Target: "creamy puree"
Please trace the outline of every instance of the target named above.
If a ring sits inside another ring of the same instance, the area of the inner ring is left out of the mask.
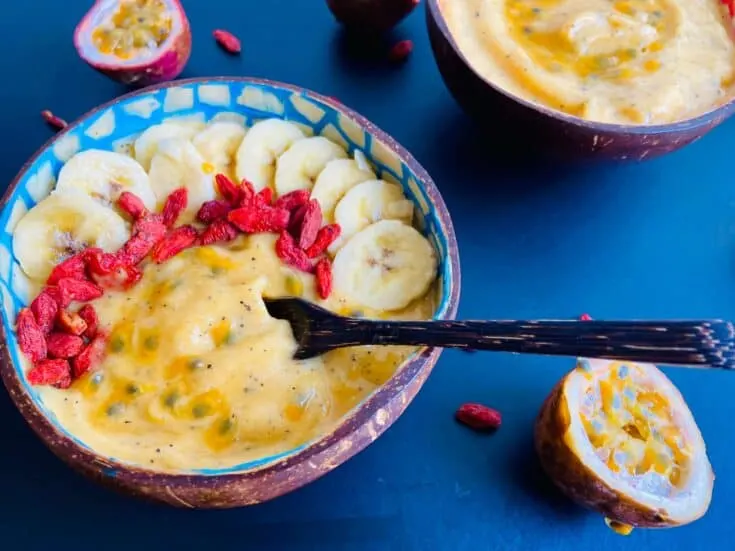
[[[731,93],[735,56],[731,22],[719,0],[440,0],[440,6],[455,41],[474,69],[486,79],[521,97],[588,120],[628,124],[658,124],[690,118],[721,104]]]
[[[226,247],[214,246],[190,249],[160,265],[149,263],[139,284],[125,292],[108,292],[94,303],[103,326],[110,331],[108,355],[99,369],[76,381],[70,389],[38,388],[43,400],[65,428],[99,453],[161,470],[181,470],[228,467],[292,449],[328,431],[346,413],[391,376],[414,348],[388,347],[345,349],[303,362],[291,359],[297,345],[287,322],[270,318],[260,296],[300,295],[340,313],[354,313],[356,307],[334,293],[326,302],[315,296],[313,276],[290,270],[274,253],[275,234],[260,234],[241,238]],[[412,319],[429,319],[434,311],[433,293],[429,293],[399,313],[361,312],[362,315]]]

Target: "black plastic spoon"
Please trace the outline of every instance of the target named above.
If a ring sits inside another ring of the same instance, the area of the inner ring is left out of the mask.
[[[271,316],[288,321],[299,345],[294,357],[298,359],[310,358],[341,347],[368,345],[409,345],[597,358],[697,367],[731,369],[735,366],[735,329],[731,322],[717,320],[645,321],[606,321],[546,320],[524,321],[506,320],[492,321],[389,321],[342,317],[299,298],[264,299],[266,307]]]

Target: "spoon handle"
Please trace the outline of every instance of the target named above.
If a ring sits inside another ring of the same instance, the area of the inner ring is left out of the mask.
[[[408,345],[583,357],[729,369],[735,367],[735,334],[732,323],[716,320],[686,321],[601,321],[549,320],[527,321],[393,321],[350,319],[339,335],[339,346],[364,345]]]

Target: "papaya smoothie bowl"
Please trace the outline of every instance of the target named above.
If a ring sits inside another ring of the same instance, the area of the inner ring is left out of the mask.
[[[257,79],[230,77],[175,81],[134,92],[95,109],[57,135],[26,164],[3,197],[0,279],[3,342],[0,370],[9,395],[33,430],[58,457],[80,472],[116,490],[180,507],[223,508],[256,504],[294,490],[329,472],[371,443],[400,416],[428,377],[440,353],[438,349],[366,346],[337,350],[306,360],[293,359],[297,345],[288,322],[270,317],[263,299],[296,295],[344,316],[386,319],[450,319],[456,314],[460,281],[458,250],[449,214],[433,181],[411,155],[384,132],[337,101],[294,86]]]
[[[698,139],[732,115],[735,108],[735,33],[733,25],[734,3],[730,0],[503,0],[427,0],[427,20],[434,56],[447,88],[472,117],[493,123],[500,143],[519,142],[537,151],[567,158],[609,158],[617,160],[642,160],[670,152]]]

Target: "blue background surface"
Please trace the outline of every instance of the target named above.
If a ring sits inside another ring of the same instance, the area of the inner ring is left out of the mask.
[[[732,184],[734,120],[682,151],[645,164],[586,167],[543,164],[522,155],[500,161],[492,155],[492,142],[502,138],[502,128],[476,128],[461,112],[443,86],[431,54],[421,9],[404,22],[392,37],[413,39],[417,48],[406,66],[395,67],[374,59],[341,32],[321,0],[184,0],[194,33],[193,55],[183,76],[250,75],[294,83],[336,97],[373,121],[405,145],[434,177],[452,213],[461,249],[463,284],[460,316],[467,318],[574,317],[585,311],[598,318],[685,317],[735,317],[735,188]],[[178,511],[108,493],[71,472],[32,435],[4,392],[0,392],[0,538],[2,548],[35,550],[74,545],[74,549],[220,549],[489,550],[534,549],[657,550],[734,549],[735,474],[729,464],[735,447],[732,421],[735,374],[668,369],[698,419],[717,477],[711,510],[700,522],[676,530],[635,532],[627,539],[612,534],[598,517],[567,502],[541,474],[532,450],[532,423],[543,398],[572,363],[561,359],[446,352],[412,406],[383,437],[351,461],[304,489],[254,508],[226,511]],[[6,2],[0,22],[0,75],[0,118],[5,135],[1,148],[0,181],[7,185],[24,162],[51,134],[37,114],[45,107],[70,120],[126,90],[93,71],[77,58],[71,40],[73,28],[91,1],[39,2]],[[465,401],[482,401],[503,411],[505,424],[495,436],[477,435],[454,423],[453,410]],[[214,28],[226,28],[243,38],[243,55],[231,58],[220,51],[210,36]]]

